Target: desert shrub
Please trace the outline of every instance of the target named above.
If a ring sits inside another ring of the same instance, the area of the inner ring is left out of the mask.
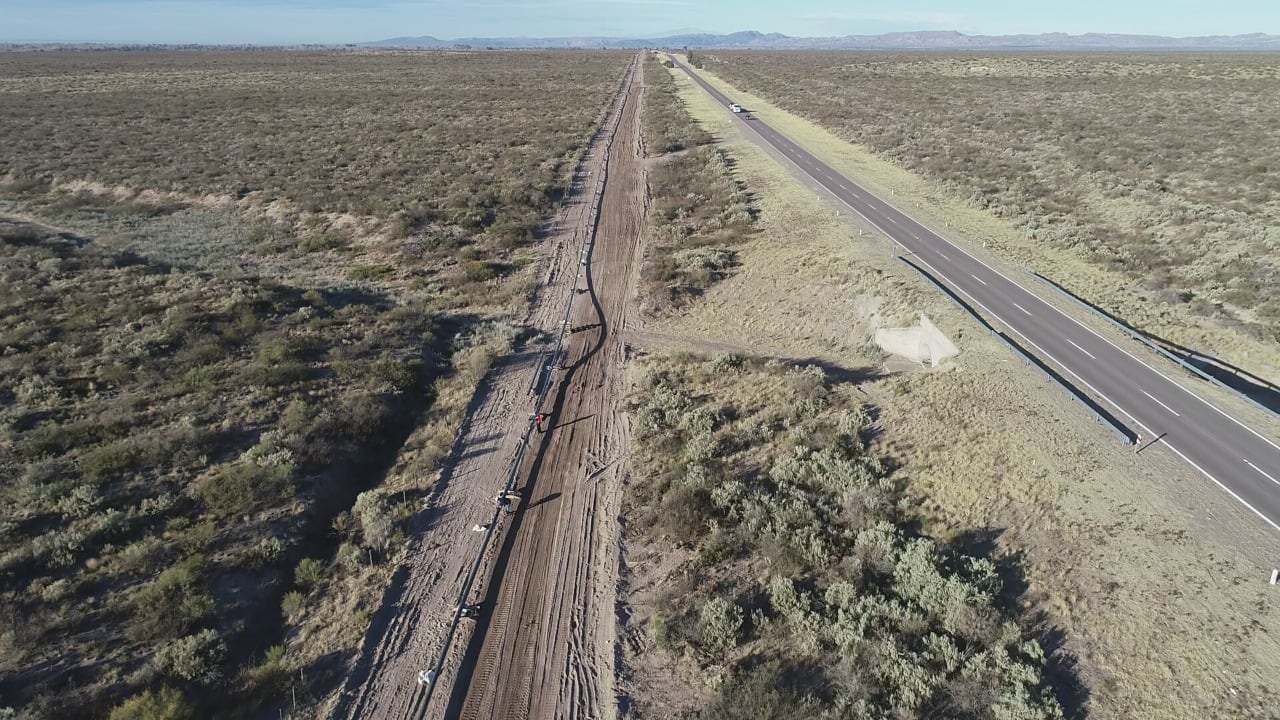
[[[711,658],[721,660],[738,644],[744,618],[742,609],[735,602],[719,597],[712,597],[704,603],[700,613],[701,649]]]
[[[101,495],[95,486],[87,484],[75,486],[69,493],[58,500],[56,504],[56,509],[66,520],[83,519],[93,513],[103,502]]]
[[[183,385],[191,389],[206,389],[214,386],[224,373],[224,369],[217,365],[205,365],[190,368],[182,376]]]
[[[180,690],[165,685],[157,693],[148,690],[124,702],[112,710],[109,720],[188,720],[197,717],[195,709],[186,699]]]
[[[369,377],[375,382],[384,383],[396,392],[405,392],[420,389],[424,368],[422,361],[416,359],[405,362],[384,358],[370,364],[368,368]]]
[[[301,618],[307,607],[307,598],[303,593],[296,591],[290,591],[283,596],[281,604],[281,611],[287,622],[295,623]]]
[[[292,491],[291,481],[292,465],[262,464],[251,461],[237,461],[221,468],[203,481],[199,487],[199,497],[208,511],[218,517],[225,518],[249,514],[267,504],[273,504],[288,496]]]
[[[375,491],[370,491],[359,494],[351,511],[358,522],[365,546],[381,551],[385,549],[394,529],[394,518],[385,497]]]
[[[471,260],[463,263],[463,271],[467,280],[474,282],[483,282],[497,277],[497,271],[490,263],[478,260]]]
[[[325,228],[313,230],[304,237],[297,247],[302,253],[314,253],[345,248],[350,240],[340,231]]]
[[[393,274],[394,270],[390,265],[382,264],[361,264],[352,267],[348,272],[348,278],[352,280],[368,281],[385,279]]]
[[[161,573],[156,580],[137,591],[132,598],[136,629],[141,636],[148,638],[175,637],[189,631],[209,614],[213,607],[213,601],[205,589],[202,576],[205,565],[204,556],[194,555]]]
[[[304,591],[314,590],[319,584],[324,574],[324,566],[319,560],[312,558],[303,558],[295,568],[294,577],[295,584]]]
[[[284,645],[276,645],[271,647],[266,651],[262,663],[248,670],[246,674],[248,680],[258,694],[262,695],[284,691],[288,677],[288,671],[284,664],[286,651]]]
[[[214,629],[205,629],[198,633],[173,640],[161,646],[156,652],[153,663],[157,671],[163,675],[177,680],[202,684],[212,684],[221,677],[220,663],[226,654],[226,647]]]
[[[687,487],[676,487],[663,494],[661,498],[659,520],[666,536],[679,542],[690,542],[696,540],[709,531],[708,520],[713,509],[706,490]]]
[[[786,720],[825,717],[823,704],[810,695],[797,690],[794,680],[795,669],[789,668],[776,658],[744,670],[736,675],[724,686],[707,714],[712,720]]]
[[[130,441],[121,441],[93,449],[85,456],[82,462],[82,467],[85,475],[96,480],[105,480],[112,479],[125,470],[134,466],[138,459],[137,449]]]

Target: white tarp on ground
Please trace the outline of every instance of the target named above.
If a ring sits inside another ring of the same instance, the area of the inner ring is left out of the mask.
[[[886,328],[878,329],[875,334],[875,342],[885,352],[903,357],[936,367],[945,359],[958,355],[959,349],[922,313],[919,326],[906,328]]]

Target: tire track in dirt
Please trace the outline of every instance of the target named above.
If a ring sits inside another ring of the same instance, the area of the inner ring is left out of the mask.
[[[549,347],[544,344],[525,348],[492,370],[476,391],[444,468],[422,510],[411,521],[406,558],[393,576],[343,691],[319,709],[319,715],[334,718],[418,718],[430,710],[416,674],[434,664],[446,638],[466,576],[482,547],[484,534],[471,531],[474,524],[489,522],[494,515],[493,497],[503,488],[533,409],[530,382]],[[578,275],[578,247],[593,215],[596,189],[603,176],[604,149],[613,133],[609,131],[627,104],[625,92],[619,92],[575,174],[568,202],[549,227],[547,273],[531,305],[527,323],[554,337],[559,332],[564,303]],[[456,668],[461,651],[450,651],[451,665]],[[503,612],[495,619],[505,625],[510,614]],[[458,643],[466,643],[467,630],[462,628]],[[444,696],[432,705],[444,706]]]
[[[633,79],[612,149],[595,241],[588,259],[585,281],[591,302],[579,305],[571,321],[575,327],[587,327],[566,346],[567,367],[554,390],[551,426],[527,464],[525,500],[506,532],[496,558],[474,638],[462,662],[445,717],[480,718],[612,718],[617,714],[614,684],[615,611],[622,467],[628,436],[619,404],[625,390],[623,372],[624,349],[619,333],[625,323],[645,213],[645,176],[638,145],[641,84]]]

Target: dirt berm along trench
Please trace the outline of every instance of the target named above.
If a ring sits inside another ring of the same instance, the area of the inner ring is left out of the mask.
[[[557,217],[543,246],[549,258],[547,275],[531,306],[529,323],[553,336],[559,332],[567,299],[573,296],[570,327],[541,409],[528,390],[546,345],[525,347],[491,373],[474,398],[454,452],[425,507],[413,521],[408,559],[395,573],[344,690],[325,714],[333,718],[612,718],[617,716],[615,595],[618,581],[622,479],[629,434],[620,408],[625,392],[623,331],[628,322],[646,210],[646,190],[639,131],[642,80],[638,61],[629,73],[575,177],[569,201]],[[531,415],[539,409],[548,414],[544,433],[534,433],[515,474],[522,496],[509,515],[500,515],[487,547],[484,533],[472,529],[494,517],[494,498],[504,486]],[[464,583],[483,545],[480,573],[466,601],[479,605],[478,616],[460,621],[431,689],[416,682],[419,671],[433,666],[445,645]],[[585,264],[578,252],[581,239],[594,230]]]

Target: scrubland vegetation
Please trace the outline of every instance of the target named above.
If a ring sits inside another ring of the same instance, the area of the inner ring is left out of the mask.
[[[855,383],[833,381],[821,369],[723,356],[708,361],[679,356],[643,359],[633,400],[636,470],[629,500],[634,544],[667,558],[662,597],[649,622],[650,642],[697,665],[716,697],[692,716],[711,718],[899,717],[1056,718],[1063,713],[1046,680],[1044,653],[1012,615],[995,564],[920,534],[909,493],[870,448],[868,440],[878,432],[874,408],[861,403]]]
[[[647,89],[642,129],[648,153],[657,159],[648,172],[648,185],[651,204],[648,216],[648,235],[641,273],[644,286],[643,308],[651,314],[676,311],[730,271],[737,261],[732,246],[750,236],[753,219],[749,196],[732,175],[731,159],[720,149],[708,146],[713,138],[693,121],[680,103],[672,77],[650,56],[646,73]]]
[[[304,211],[392,217],[407,228],[440,220],[472,231],[484,229],[517,239],[528,234],[564,189],[564,180],[599,117],[602,93],[614,88],[628,55],[532,53],[209,53],[7,53],[0,56],[0,89],[7,112],[2,138],[7,149],[0,170],[11,190],[50,191],[76,180],[135,191],[149,190],[189,197],[228,196],[268,203],[282,199]],[[164,212],[180,199],[154,202],[138,198],[139,210]],[[76,192],[61,202],[76,203]]]
[[[135,718],[242,717],[324,693],[359,642],[403,538],[399,523],[419,506],[458,428],[463,409],[493,360],[511,348],[534,275],[536,231],[559,198],[630,57],[622,53],[539,54],[85,53],[0,53],[0,144],[0,278],[0,653],[0,708],[11,707],[19,718]],[[413,447],[412,468],[399,462],[407,438]]]
[[[1011,221],[1030,238],[1073,253],[1109,271],[1153,302],[1185,307],[1200,318],[1272,343],[1280,338],[1280,255],[1275,254],[1275,227],[1280,224],[1280,122],[1280,65],[1274,56],[1231,55],[951,56],[898,54],[798,53],[718,53],[697,58],[708,70],[942,185],[955,195]]]

